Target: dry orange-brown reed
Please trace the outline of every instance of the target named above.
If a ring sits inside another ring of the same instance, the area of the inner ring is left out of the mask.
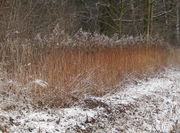
[[[49,53],[44,55],[43,58],[39,59],[36,64],[32,65],[30,74],[37,78],[45,81],[49,84],[47,88],[38,87],[34,87],[31,92],[34,103],[38,103],[38,105],[62,106],[70,103],[72,99],[77,99],[83,94],[89,93],[95,95],[103,95],[114,87],[128,74],[141,75],[141,74],[154,72],[166,65],[168,57],[168,51],[165,47],[161,46],[151,45],[135,45],[131,46],[117,47],[111,47],[83,48],[61,47],[63,48],[54,49]]]

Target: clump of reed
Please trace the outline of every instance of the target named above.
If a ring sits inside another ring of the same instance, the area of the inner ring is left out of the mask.
[[[147,44],[143,37],[135,37],[123,38],[119,40],[115,37],[111,38],[102,35],[85,33],[81,31],[72,37],[67,36],[63,32],[59,33],[54,33],[47,38],[41,38],[40,40],[26,41],[7,41],[6,44],[1,44],[1,62],[3,62],[3,67],[8,73],[10,78],[20,81],[26,88],[30,88],[27,92],[32,104],[39,106],[49,106],[53,107],[70,105],[74,100],[78,100],[82,95],[87,94],[101,96],[112,90],[114,88],[128,75],[138,76],[140,75],[153,73],[167,65],[169,53],[168,47],[163,45],[162,41],[151,38],[153,39]],[[44,82],[45,85],[35,82],[36,80]]]

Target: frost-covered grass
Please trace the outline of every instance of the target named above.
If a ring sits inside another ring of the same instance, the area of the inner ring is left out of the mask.
[[[31,98],[33,104],[37,106],[42,106],[59,107],[68,106],[85,94],[90,94],[96,96],[101,96],[112,90],[121,81],[126,77],[129,78],[127,75],[143,77],[144,73],[149,74],[156,72],[168,64],[168,58],[170,53],[168,47],[165,42],[158,38],[152,38],[148,43],[143,36],[133,37],[123,37],[119,39],[115,37],[111,38],[104,35],[87,33],[80,30],[72,37],[65,34],[58,29],[54,29],[54,31],[49,35],[43,38],[35,38],[31,40],[16,39],[10,38],[7,41],[0,43],[0,48],[2,52],[0,52],[0,65],[11,81],[8,81],[10,88],[22,88],[17,90],[12,90],[19,95],[23,94],[27,97]]]
[[[179,105],[180,97],[180,68],[165,69],[165,71],[157,74],[151,77],[147,77],[143,79],[133,79],[129,80],[126,84],[118,86],[115,91],[109,93],[101,97],[97,97],[87,96],[83,98],[70,107],[64,108],[58,108],[54,109],[46,108],[34,108],[32,105],[20,102],[21,101],[16,102],[12,97],[4,96],[5,94],[1,92],[0,103],[0,130],[6,130],[13,133],[17,133],[22,132],[22,133],[35,132],[63,133],[68,132],[96,132],[100,133],[107,132],[119,133],[120,132],[137,133],[142,132],[146,133],[155,132],[163,132],[167,133],[171,131],[178,132],[180,124],[180,103]],[[1,81],[1,87],[5,87]]]

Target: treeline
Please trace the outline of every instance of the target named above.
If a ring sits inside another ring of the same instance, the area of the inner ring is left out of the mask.
[[[111,37],[114,36],[120,38],[123,36],[132,36],[145,35],[148,39],[150,36],[159,35],[169,42],[173,44],[180,44],[180,23],[180,0],[0,0],[0,39],[1,41],[5,40],[9,37],[17,37],[32,38],[40,32],[42,36],[51,33],[55,26],[58,24],[60,28],[70,35],[72,35],[82,28],[84,30],[90,32],[95,32],[107,35]]]

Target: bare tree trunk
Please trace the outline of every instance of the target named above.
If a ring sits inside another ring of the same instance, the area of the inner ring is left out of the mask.
[[[177,20],[176,25],[176,32],[177,40],[177,44],[180,44],[180,1],[178,0],[177,0],[176,13],[176,18],[177,16],[176,22]]]
[[[136,29],[135,20],[135,9],[134,4],[135,0],[131,0],[131,11],[132,15],[131,13],[132,17],[132,22],[133,28],[132,26],[133,31],[133,35],[137,34],[136,33]]]
[[[164,19],[165,25],[163,29],[163,34],[166,40],[168,37],[168,33],[167,35],[168,31],[168,20],[167,11],[166,4],[166,0],[163,0],[164,16]]]
[[[119,21],[120,19],[119,24],[119,30],[118,37],[120,38],[122,35],[122,24],[123,10],[124,10],[123,7],[123,0],[120,0],[121,4],[120,2],[120,9],[119,14],[120,12],[119,17]]]
[[[146,12],[145,21],[145,28],[146,38],[148,42],[149,40],[151,35],[152,29],[153,15],[153,0],[146,0],[146,4],[145,8]]]
[[[165,0],[163,0],[164,11],[165,13],[164,18],[165,16],[165,21],[166,27],[168,24],[168,20],[167,13],[165,12],[167,12],[166,8],[166,4]]]

